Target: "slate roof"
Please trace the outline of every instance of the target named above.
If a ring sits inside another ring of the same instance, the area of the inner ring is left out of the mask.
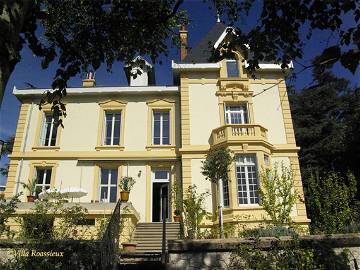
[[[188,52],[188,54],[182,62],[183,63],[210,63],[209,59],[211,55],[212,50],[215,43],[219,38],[226,28],[226,26],[220,22],[217,22],[214,26],[202,40],[194,47]]]

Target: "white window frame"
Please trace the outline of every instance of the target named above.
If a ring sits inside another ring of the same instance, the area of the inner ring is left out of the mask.
[[[121,111],[105,111],[104,116],[104,120],[103,139],[103,145],[113,146],[114,145],[114,139],[115,121],[115,114],[120,114],[120,121],[119,138],[119,144],[115,144],[118,145],[120,145],[121,137],[121,127],[122,123],[121,118]],[[107,123],[106,116],[107,114],[111,114],[112,116],[111,125],[111,136],[110,140],[111,140],[110,144],[106,144],[106,140],[107,136],[106,137],[107,127]]]
[[[170,145],[171,127],[171,121],[170,116],[171,118],[170,110],[153,110],[152,121],[152,131],[153,129],[152,136],[152,144],[155,145]],[[163,118],[163,114],[166,113],[168,114],[168,120],[169,124],[168,131],[169,136],[168,137],[168,144],[163,144],[163,122],[164,124]],[[155,119],[154,114],[156,113],[160,113],[160,142],[159,144],[155,144]]]
[[[42,127],[41,142],[41,146],[48,146],[48,147],[52,146],[51,143],[53,134],[54,128],[57,129],[57,127],[55,127],[55,122],[54,117],[49,114],[44,113],[44,118]],[[51,116],[51,121],[50,126],[51,124],[49,135],[48,143],[46,145],[45,143],[46,139],[47,123],[47,117],[50,116]],[[57,141],[57,133],[55,139],[55,144],[53,145],[54,147],[56,145]]]
[[[37,167],[35,168],[36,178],[36,182],[37,180],[35,187],[36,185],[36,191],[40,186],[42,191],[43,191],[47,189],[46,187],[51,188],[51,180],[52,168],[44,167]],[[38,170],[44,170],[43,178],[41,179],[41,183],[39,183],[38,172]],[[50,173],[50,183],[48,184],[46,184],[46,178],[48,173]]]
[[[229,180],[224,180],[222,181],[223,195],[223,204],[224,208],[229,208],[230,206],[230,201],[229,184]],[[224,202],[228,201],[227,202],[227,203]]]
[[[247,103],[241,103],[239,104],[225,104],[225,123],[228,124],[234,124],[231,116],[231,113],[239,113],[240,115],[241,123],[236,123],[239,124],[245,124],[249,123],[249,119],[248,108]],[[231,111],[230,108],[232,107],[240,107],[240,110],[236,111]],[[229,123],[227,121],[228,119]],[[245,121],[246,120],[248,121]]]
[[[99,182],[99,201],[108,202],[110,202],[110,193],[111,187],[116,187],[116,198],[115,203],[117,200],[118,194],[117,181],[118,183],[118,178],[117,176],[116,183],[117,184],[111,184],[111,172],[114,171],[118,171],[118,169],[116,168],[102,168],[100,169]],[[108,180],[107,184],[101,184],[102,170],[105,169],[109,171],[107,180]],[[106,187],[107,189],[107,194],[106,199],[101,199],[102,194],[101,193],[101,189],[102,187]]]
[[[259,180],[259,176],[257,168],[257,160],[256,155],[237,155],[235,161],[235,174],[237,190],[237,202],[239,206],[250,205],[259,205],[260,198],[257,189],[260,185]],[[245,177],[246,195],[247,203],[240,203],[240,199],[244,197],[239,197],[239,193],[243,191],[240,190],[239,179],[237,174],[238,172],[238,167],[239,167],[244,165],[245,169]],[[249,167],[254,167],[255,172],[256,176],[256,197],[251,197],[250,194],[249,171]],[[244,157],[245,159],[244,164],[238,164],[240,163],[239,159],[240,157]],[[257,198],[258,202],[251,202],[251,198]]]

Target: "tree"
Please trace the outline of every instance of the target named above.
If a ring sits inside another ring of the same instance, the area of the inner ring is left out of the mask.
[[[206,179],[216,184],[219,194],[219,204],[218,208],[219,220],[220,227],[219,225],[220,234],[223,239],[222,216],[222,208],[223,204],[222,199],[222,195],[223,183],[227,182],[229,181],[228,174],[230,170],[230,166],[233,160],[234,160],[230,153],[231,153],[229,149],[223,148],[219,148],[215,149],[211,149],[207,155],[205,161],[203,161],[202,172]]]
[[[74,76],[80,72],[85,72],[90,69],[97,70],[101,64],[106,64],[109,71],[115,61],[130,62],[137,54],[148,55],[155,60],[159,54],[167,52],[168,44],[167,39],[177,36],[173,29],[186,21],[183,12],[178,11],[183,0],[148,1],[118,0],[103,0],[99,1],[91,0],[78,1],[74,0],[4,0],[0,4],[0,105],[6,84],[17,63],[21,60],[20,52],[25,42],[35,55],[42,58],[42,67],[47,68],[49,63],[57,59],[59,65],[53,81],[52,88],[57,90],[54,95],[47,94],[46,99],[50,102],[61,99],[66,93],[66,83],[70,77]]]
[[[266,169],[261,172],[260,177],[261,186],[259,192],[261,200],[261,204],[264,209],[268,214],[273,222],[276,226],[283,225],[288,225],[292,222],[290,215],[292,210],[295,205],[297,198],[297,194],[293,189],[294,185],[293,180],[293,173],[291,169],[286,167],[281,163],[281,170],[279,173],[277,164],[273,169]]]
[[[312,87],[303,89],[300,91],[291,93],[290,100],[294,124],[296,140],[301,148],[299,154],[302,175],[306,186],[306,182],[315,168],[321,175],[327,171],[334,170],[346,175],[348,170],[354,173],[357,179],[360,179],[360,170],[358,165],[360,161],[359,147],[360,117],[360,90],[351,88],[349,82],[344,79],[337,78],[333,74],[319,70],[315,70],[313,75],[317,84]],[[360,187],[360,180],[358,186],[358,191]]]
[[[358,23],[360,18],[360,4],[355,0],[324,1],[314,0],[304,0],[300,1],[284,0],[263,1],[251,0],[234,1],[230,0],[216,0],[216,6],[219,13],[227,16],[230,23],[234,25],[234,38],[225,45],[223,52],[215,51],[214,58],[221,58],[231,54],[233,49],[240,48],[246,53],[250,47],[251,53],[244,55],[249,65],[248,70],[253,73],[258,67],[259,62],[266,61],[281,63],[283,68],[287,67],[291,60],[296,61],[303,58],[305,43],[310,40],[314,32],[318,30],[322,31],[327,30],[329,34],[328,43],[312,66],[319,67],[323,69],[331,68],[337,61],[354,74],[360,62],[360,28]],[[243,22],[243,17],[253,22],[248,30],[247,24]],[[335,45],[328,45],[331,38],[337,41]],[[303,65],[304,69],[310,66]]]
[[[14,134],[13,136],[10,136],[4,143],[3,150],[2,148],[1,156],[6,156],[12,153],[13,146],[15,138]],[[6,164],[5,167],[0,168],[0,174],[7,176],[8,174],[8,170],[9,164]]]

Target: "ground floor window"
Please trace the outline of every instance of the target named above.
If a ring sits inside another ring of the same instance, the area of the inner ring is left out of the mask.
[[[229,189],[228,180],[224,180],[223,183],[223,206],[225,207],[229,207]]]
[[[256,155],[240,155],[236,157],[236,177],[237,181],[238,203],[239,205],[248,204],[259,204],[258,185],[258,178],[256,160]]]
[[[39,193],[50,188],[51,178],[52,169],[50,168],[36,168],[36,195],[37,197]]]
[[[100,201],[113,203],[117,201],[117,186],[118,174],[118,170],[117,168],[111,169],[106,169],[102,168],[101,170],[100,181]]]

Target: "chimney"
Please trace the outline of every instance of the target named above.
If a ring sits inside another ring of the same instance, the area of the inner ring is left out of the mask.
[[[182,25],[179,32],[180,40],[180,60],[183,61],[187,55],[188,36],[188,32],[185,25]]]
[[[82,86],[85,87],[92,87],[96,86],[95,76],[95,72],[91,71],[89,72],[87,72],[86,77],[87,78],[82,81]]]

